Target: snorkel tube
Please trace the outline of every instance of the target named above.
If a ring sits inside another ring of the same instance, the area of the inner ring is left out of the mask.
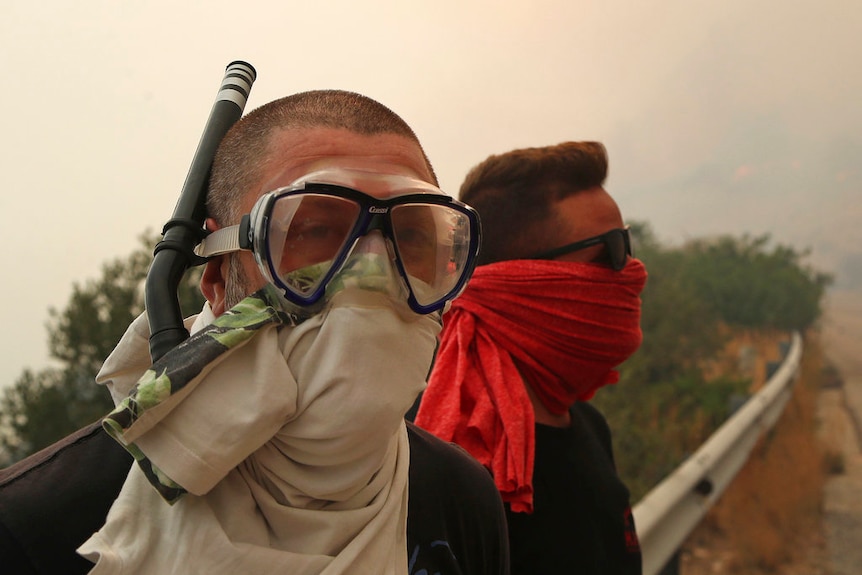
[[[194,248],[205,235],[204,224],[206,216],[206,194],[211,167],[219,144],[229,129],[242,115],[252,85],[256,78],[256,71],[249,63],[235,60],[227,66],[225,74],[171,219],[164,226],[161,239],[154,249],[154,257],[145,281],[145,302],[150,330],[149,346],[152,360],[156,361],[168,351],[189,337],[189,332],[185,329],[177,291],[183,275],[188,268],[204,263],[206,260],[195,255]]]

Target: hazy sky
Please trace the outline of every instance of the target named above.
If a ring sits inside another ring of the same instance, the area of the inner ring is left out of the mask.
[[[851,264],[862,266],[862,232],[858,226],[862,148],[862,79],[858,62],[862,49],[862,8],[856,0],[607,1],[331,0],[325,2],[121,1],[4,0],[0,5],[0,52],[7,78],[2,94],[2,197],[3,315],[1,385],[11,384],[26,366],[37,370],[46,366],[48,307],[64,308],[73,283],[98,278],[102,263],[135,250],[141,232],[160,230],[172,212],[226,65],[237,58],[251,62],[259,73],[246,110],[286,94],[309,89],[340,88],[361,92],[390,106],[414,127],[439,175],[442,187],[454,194],[467,170],[490,153],[569,140],[601,139],[609,148],[612,170],[607,186],[629,220],[649,221],[660,238],[673,241],[715,233],[770,233],[780,242],[813,249],[815,259],[851,277]]]

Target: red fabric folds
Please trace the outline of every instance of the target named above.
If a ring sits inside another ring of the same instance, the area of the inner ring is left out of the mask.
[[[445,316],[440,348],[415,423],[443,439],[460,444],[491,471],[503,498],[517,512],[532,512],[532,478],[535,441],[534,411],[522,381],[527,382],[550,412],[562,415],[575,401],[590,399],[599,387],[618,381],[618,373],[612,369],[630,356],[640,345],[640,293],[646,281],[646,271],[641,261],[632,259],[620,273],[596,264],[535,260],[513,260],[478,267],[466,289]]]

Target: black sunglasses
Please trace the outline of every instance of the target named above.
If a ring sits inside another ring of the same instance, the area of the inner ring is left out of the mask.
[[[609,230],[603,234],[582,240],[530,256],[524,259],[552,259],[597,245],[604,244],[610,261],[611,268],[615,271],[620,271],[625,267],[628,258],[632,255],[629,227]]]

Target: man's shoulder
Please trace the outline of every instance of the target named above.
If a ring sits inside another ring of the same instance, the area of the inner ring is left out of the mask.
[[[428,572],[496,575],[508,572],[508,542],[504,509],[499,493],[490,473],[461,447],[444,441],[408,422],[407,426],[410,443],[410,453],[408,529],[408,551],[411,573]]]
[[[570,409],[570,414],[572,418],[572,429],[584,428],[588,429],[593,433],[598,436],[604,445],[610,446],[611,440],[611,431],[607,420],[604,416],[595,406],[588,402],[577,401]]]
[[[407,426],[411,452],[410,473],[411,482],[420,480],[425,484],[429,479],[444,478],[447,489],[461,485],[482,489],[494,499],[498,494],[490,472],[462,447],[454,443],[447,442],[407,421]]]
[[[85,572],[93,565],[75,554],[75,549],[103,524],[107,512],[120,490],[132,463],[132,457],[102,430],[100,424],[92,424],[33,455],[0,471],[0,550],[8,567],[10,563],[15,567],[12,572],[66,573]]]
[[[418,455],[423,461],[427,458],[432,459],[436,465],[449,465],[459,468],[463,468],[468,472],[476,472],[481,471],[488,475],[488,471],[464,449],[458,445],[441,439],[411,422],[407,422],[407,428],[410,445],[411,453]]]

